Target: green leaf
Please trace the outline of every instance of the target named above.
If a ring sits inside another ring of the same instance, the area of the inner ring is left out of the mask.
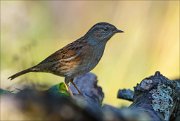
[[[70,96],[70,94],[67,89],[65,84],[62,82],[58,84],[53,86],[52,87],[48,89],[48,93],[49,92],[58,96]]]
[[[0,88],[0,95],[5,94],[12,94],[10,91],[4,90]]]

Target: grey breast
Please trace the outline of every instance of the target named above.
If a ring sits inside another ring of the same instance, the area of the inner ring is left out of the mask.
[[[92,47],[90,51],[89,49],[89,53],[87,53],[86,59],[83,60],[81,65],[79,66],[80,70],[79,70],[78,74],[83,74],[88,72],[92,70],[99,62],[103,54],[105,47],[105,45],[99,45]]]

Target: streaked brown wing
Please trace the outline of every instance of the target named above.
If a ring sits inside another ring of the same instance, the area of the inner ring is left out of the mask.
[[[41,63],[47,63],[56,61],[60,61],[62,59],[66,59],[76,55],[78,53],[77,49],[78,50],[83,47],[83,43],[82,45],[81,41],[77,40],[78,41],[75,41],[67,45],[61,49],[52,54],[42,61]]]
[[[43,70],[43,68],[45,72],[59,73],[63,73],[63,74],[68,72],[72,70],[79,64],[80,64],[82,53],[83,55],[82,48],[83,48],[85,43],[81,41],[77,40],[78,41],[74,41],[74,42],[69,44],[61,49],[57,51],[48,57],[37,65],[39,68]]]

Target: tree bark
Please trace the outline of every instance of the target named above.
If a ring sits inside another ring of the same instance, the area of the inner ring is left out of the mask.
[[[180,120],[179,118],[180,102],[180,84],[178,80],[176,81],[174,81],[170,80],[158,72],[156,72],[154,76],[151,76],[141,81],[142,82],[135,87],[134,88],[134,92],[133,99],[130,100],[134,102],[129,106],[129,109],[135,112],[140,112],[138,113],[145,112],[150,118],[150,120],[155,121],[167,121],[172,120],[172,121],[176,120]],[[130,99],[126,97],[132,97],[133,92],[129,93],[124,93],[121,89],[118,94],[118,98],[119,97],[123,99],[129,100]],[[126,96],[121,96],[124,94]],[[128,96],[126,95],[129,94]]]

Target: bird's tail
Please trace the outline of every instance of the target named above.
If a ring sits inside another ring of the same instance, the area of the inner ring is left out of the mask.
[[[36,71],[35,67],[31,67],[31,68],[26,69],[15,74],[9,77],[8,78],[8,79],[13,80],[15,78],[27,73],[31,72],[35,72]]]

